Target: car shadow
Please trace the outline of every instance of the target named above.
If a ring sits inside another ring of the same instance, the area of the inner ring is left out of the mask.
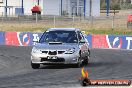
[[[77,65],[43,65],[39,68],[42,69],[63,69],[74,68],[78,68]]]
[[[92,62],[87,65],[83,67],[97,67],[106,66],[110,66],[117,65],[119,63],[109,62]]]
[[[74,65],[72,64],[73,65],[70,64],[66,65],[68,64],[64,65],[65,64],[57,65],[59,64],[55,65],[43,65],[39,68],[42,69],[62,69],[75,68],[82,68],[77,66],[78,65]],[[96,67],[107,66],[111,66],[119,64],[115,62],[92,62],[87,65],[81,66],[84,67]]]

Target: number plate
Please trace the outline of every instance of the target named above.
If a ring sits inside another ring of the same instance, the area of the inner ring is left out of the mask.
[[[48,56],[47,59],[57,59],[57,56]]]

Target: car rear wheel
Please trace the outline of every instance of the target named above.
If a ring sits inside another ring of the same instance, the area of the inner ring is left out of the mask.
[[[34,69],[39,69],[40,68],[40,64],[35,64],[31,62],[31,67]]]

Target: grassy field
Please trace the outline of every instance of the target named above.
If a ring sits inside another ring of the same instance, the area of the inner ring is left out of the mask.
[[[1,23],[0,26],[0,31],[10,31],[25,32],[42,32],[49,28],[55,27],[51,24],[41,23]],[[78,24],[74,24],[75,29],[76,28],[79,28],[86,32],[86,34],[105,34],[120,35],[132,35],[132,31],[131,29],[127,29],[123,28],[125,29],[121,28],[119,29],[105,28],[94,28],[89,25],[85,24],[81,24],[77,23]],[[60,26],[58,27],[66,27],[62,25]]]

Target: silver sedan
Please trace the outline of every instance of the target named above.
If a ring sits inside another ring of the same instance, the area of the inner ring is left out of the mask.
[[[51,28],[44,32],[39,41],[37,41],[36,46],[35,44],[31,52],[31,65],[33,69],[36,69],[40,67],[40,64],[46,65],[55,64],[78,64],[76,65],[81,66],[85,64],[88,64],[90,55],[90,51],[88,46],[88,42],[84,35],[79,29],[73,28]]]

